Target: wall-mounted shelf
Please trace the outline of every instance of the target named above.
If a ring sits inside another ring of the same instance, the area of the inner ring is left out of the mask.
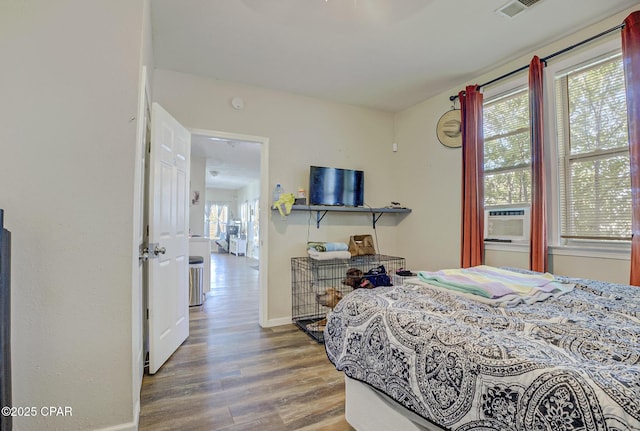
[[[321,222],[327,213],[328,212],[340,212],[363,213],[371,213],[372,217],[372,225],[375,230],[376,223],[384,213],[402,213],[404,214],[411,213],[412,210],[407,208],[380,208],[358,207],[338,206],[316,205],[292,205],[292,211],[316,211],[316,220],[317,228],[319,228]]]

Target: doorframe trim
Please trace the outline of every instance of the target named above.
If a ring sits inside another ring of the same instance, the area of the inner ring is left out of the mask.
[[[190,128],[189,130],[192,135],[215,137],[232,140],[237,140],[254,142],[260,144],[260,208],[259,233],[260,237],[259,270],[259,323],[261,327],[266,327],[270,326],[268,319],[268,299],[269,295],[268,288],[268,232],[269,204],[269,181],[269,137],[219,131],[208,129],[202,129]]]
[[[144,374],[145,337],[144,302],[145,289],[143,275],[144,268],[139,258],[140,239],[144,240],[144,227],[145,178],[145,167],[143,162],[148,130],[151,120],[150,116],[151,104],[151,86],[149,72],[146,65],[142,65],[139,72],[139,87],[136,132],[135,157],[133,191],[132,214],[132,235],[133,239],[132,250],[132,269],[131,308],[132,318],[131,322],[132,340],[132,388],[134,405],[133,422],[137,424],[140,408],[140,396]]]

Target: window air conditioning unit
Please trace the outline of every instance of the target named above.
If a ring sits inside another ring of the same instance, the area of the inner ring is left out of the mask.
[[[530,207],[506,207],[504,208],[494,208],[485,210],[484,223],[484,233],[485,239],[490,241],[519,242],[525,242],[529,240],[530,236]]]

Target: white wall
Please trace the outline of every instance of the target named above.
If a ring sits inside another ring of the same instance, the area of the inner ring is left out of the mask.
[[[239,217],[238,198],[238,191],[236,190],[227,189],[207,188],[206,191],[206,200],[216,203],[228,203],[230,212],[228,217],[234,218]]]
[[[327,166],[360,169],[365,170],[365,201],[372,206],[383,206],[397,199],[396,173],[392,168],[393,116],[389,113],[322,101],[316,99],[260,88],[229,83],[166,70],[155,70],[154,99],[188,128],[211,130],[268,137],[270,146],[268,188],[272,189],[279,182],[289,191],[308,183],[309,166],[313,164]],[[268,252],[268,302],[266,316],[269,321],[281,321],[291,315],[290,280],[290,257],[306,255],[306,240],[348,240],[350,234],[372,233],[371,216],[328,214],[320,229],[316,229],[313,220],[309,238],[307,234],[310,219],[308,214],[296,213],[283,220],[263,204],[260,217],[268,222],[268,250],[261,249],[261,257]],[[383,216],[377,229],[380,246],[386,254],[400,253],[396,238],[397,228],[393,216]],[[242,97],[245,102],[244,110],[234,110],[229,101],[235,96]],[[270,196],[260,196],[263,202],[269,202]]]
[[[432,270],[459,266],[460,233],[461,167],[461,150],[442,146],[437,139],[435,129],[438,119],[449,107],[448,92],[404,111],[396,115],[396,141],[398,146],[397,158],[393,160],[390,169],[394,172],[402,186],[398,188],[397,200],[407,207],[412,208],[412,214],[398,227],[398,240],[407,259],[407,267],[418,270]]]
[[[240,206],[243,202],[247,202],[251,203],[255,199],[260,197],[260,181],[256,180],[249,183],[245,186],[237,190],[238,211],[237,214],[239,214]]]
[[[411,268],[432,270],[460,266],[461,149],[450,149],[440,144],[436,136],[435,130],[438,119],[452,106],[448,96],[456,94],[468,84],[481,84],[529,63],[534,54],[543,57],[620,24],[633,8],[559,41],[526,54],[494,70],[442,93],[395,115],[396,138],[399,148],[398,157],[392,159],[391,167],[402,185],[397,199],[413,209],[413,213],[398,227],[398,240]],[[629,269],[628,255],[619,259],[612,255],[577,256],[568,254],[561,250],[553,250],[550,259],[550,270],[556,273],[623,283],[628,283]],[[516,248],[513,252],[499,248],[486,251],[485,263],[497,266],[507,266],[528,267],[528,251]],[[619,32],[614,32],[610,38],[620,37]],[[609,38],[604,38],[595,43],[603,43]]]
[[[189,209],[190,225],[189,224],[190,233],[196,235],[204,236],[204,219],[206,196],[206,181],[205,177],[206,161],[205,157],[191,156],[190,175],[190,205]],[[200,195],[198,204],[193,204],[194,191],[198,191]]]
[[[135,427],[137,423],[140,409],[140,393],[144,371],[145,348],[144,343],[144,319],[146,307],[145,295],[143,291],[143,265],[136,257],[139,252],[139,246],[145,241],[145,220],[143,220],[144,194],[145,185],[143,180],[146,151],[146,136],[150,113],[147,108],[152,96],[152,80],[154,65],[152,42],[150,7],[150,0],[143,0],[142,24],[140,38],[141,50],[139,68],[138,101],[138,112],[136,126],[135,158],[134,179],[132,186],[133,193],[132,208],[132,245],[131,303],[132,387],[133,408],[131,426]],[[127,429],[128,424],[119,429]]]
[[[2,2],[0,9],[0,57],[4,59],[0,72],[0,185],[0,207],[5,209],[6,227],[12,231],[12,316],[13,406],[70,406],[74,412],[70,418],[16,417],[14,430],[88,430],[128,423],[133,428],[133,412],[132,337],[132,261],[132,212],[138,88],[144,8],[144,1],[120,0],[89,2],[82,0],[25,0]]]

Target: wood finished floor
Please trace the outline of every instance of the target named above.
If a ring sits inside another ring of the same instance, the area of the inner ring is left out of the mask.
[[[327,358],[323,347],[293,325],[262,329],[258,323],[258,271],[249,267],[256,262],[244,257],[213,253],[211,262],[212,268],[211,290],[202,306],[190,308],[190,336],[154,376],[144,375],[141,396],[140,431],[188,430],[261,431],[323,430],[332,431],[353,431],[344,418],[344,389],[343,374],[336,371]]]

